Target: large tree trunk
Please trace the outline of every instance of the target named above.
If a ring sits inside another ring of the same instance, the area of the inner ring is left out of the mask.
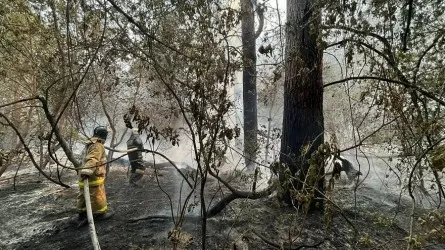
[[[314,0],[287,0],[287,6],[286,59],[286,65],[284,95],[283,132],[281,144],[281,154],[280,161],[288,166],[292,175],[296,177],[292,185],[301,192],[309,166],[308,160],[312,154],[324,140],[323,134],[324,130],[323,119],[323,95],[322,72],[322,52],[317,45],[317,40],[319,33],[320,16]],[[290,191],[291,185],[286,185],[283,198],[286,203],[293,204],[293,198]],[[323,179],[317,179],[318,189],[323,192]],[[317,170],[321,176],[325,170],[321,163]],[[283,172],[279,176],[283,184],[285,177]],[[316,197],[321,193],[315,192]]]
[[[244,153],[246,157],[246,166],[252,170],[255,165],[251,163],[256,159],[257,141],[257,102],[256,79],[256,54],[255,33],[254,8],[252,0],[241,0],[242,24],[242,37],[243,59],[243,103],[244,125]]]

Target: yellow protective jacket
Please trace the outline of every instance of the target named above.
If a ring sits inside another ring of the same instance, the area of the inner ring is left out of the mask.
[[[83,167],[92,167],[93,174],[89,176],[88,181],[89,181],[90,197],[92,205],[92,210],[94,214],[105,213],[107,210],[107,202],[104,183],[105,179],[106,167],[105,168],[106,158],[105,149],[103,143],[99,141],[100,139],[93,137],[90,142],[86,147],[86,155],[84,159],[85,163]],[[81,179],[79,174],[79,193],[77,201],[77,208],[80,213],[86,211],[85,205],[84,190],[84,180]]]
[[[92,167],[91,170],[93,170],[93,175],[99,177],[104,177],[106,173],[106,169],[105,165],[106,161],[106,157],[104,145],[99,141],[100,139],[94,137],[92,138],[91,139],[91,143],[90,143],[86,146],[87,148],[87,153],[85,157],[85,162],[84,167]]]

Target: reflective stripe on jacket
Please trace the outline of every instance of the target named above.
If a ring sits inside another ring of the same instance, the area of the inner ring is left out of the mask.
[[[89,187],[92,187],[97,186],[103,184],[104,184],[105,178],[103,177],[98,177],[95,179],[91,177],[89,179]],[[79,180],[78,185],[79,183],[79,188],[83,188],[84,186],[84,180]]]

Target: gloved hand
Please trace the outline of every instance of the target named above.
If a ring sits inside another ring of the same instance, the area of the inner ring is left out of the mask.
[[[86,169],[81,169],[80,172],[81,179],[83,179],[87,178],[92,175],[93,175],[94,172],[93,171],[91,168],[84,168]]]

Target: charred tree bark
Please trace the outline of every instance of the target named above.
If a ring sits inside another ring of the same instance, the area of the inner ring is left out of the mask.
[[[253,163],[256,157],[257,143],[257,102],[256,79],[256,58],[255,25],[255,19],[253,0],[241,0],[241,6],[242,20],[241,24],[242,32],[243,69],[243,106],[244,128],[244,146],[245,162],[247,167],[252,170],[254,166]]]
[[[283,133],[281,143],[281,151],[280,162],[288,166],[292,175],[296,179],[292,179],[293,185],[286,184],[283,199],[288,204],[294,204],[290,191],[291,185],[298,190],[302,190],[309,166],[308,160],[312,154],[324,140],[323,107],[322,59],[322,51],[317,44],[319,33],[320,15],[314,0],[287,0],[287,6],[286,59],[286,64],[284,96]],[[318,190],[323,191],[323,181],[321,178],[318,182]],[[284,172],[280,172],[280,179],[283,184],[285,179]],[[323,166],[318,166],[319,175],[324,172]],[[321,195],[317,191],[315,195]]]

